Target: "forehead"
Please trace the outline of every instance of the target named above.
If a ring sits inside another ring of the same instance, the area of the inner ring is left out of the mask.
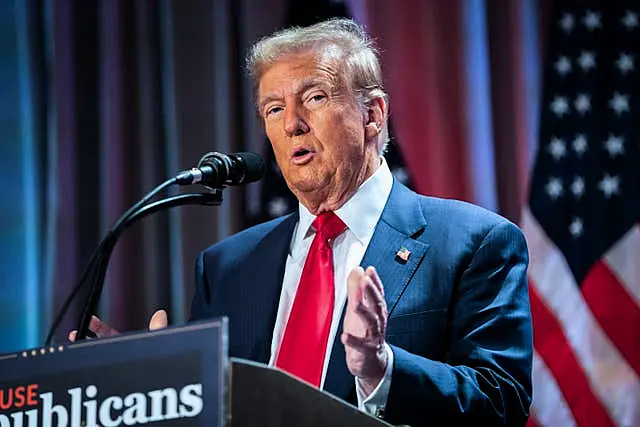
[[[266,68],[260,78],[258,86],[258,95],[260,100],[265,96],[281,93],[296,92],[310,85],[317,84],[328,84],[333,86],[340,84],[340,75],[336,60],[330,55],[324,55],[312,52],[302,52],[283,55],[275,62]]]

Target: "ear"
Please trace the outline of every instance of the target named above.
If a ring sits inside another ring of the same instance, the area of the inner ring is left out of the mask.
[[[377,97],[371,100],[371,104],[368,108],[365,126],[365,139],[370,140],[376,138],[382,130],[382,127],[385,122],[387,113],[387,103],[383,97]]]
[[[379,134],[380,130],[376,122],[370,122],[365,125],[365,139],[368,141],[374,139]]]

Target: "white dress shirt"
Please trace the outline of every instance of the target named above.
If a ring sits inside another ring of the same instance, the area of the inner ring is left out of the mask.
[[[375,173],[361,185],[354,195],[340,208],[334,213],[347,225],[347,230],[334,240],[333,253],[335,288],[335,299],[333,317],[327,345],[320,388],[324,388],[325,379],[334,340],[339,338],[338,331],[342,331],[340,320],[347,298],[347,278],[352,269],[360,264],[362,260],[391,191],[393,180],[392,175],[385,160],[381,157],[381,164]],[[311,225],[315,218],[301,203],[299,209],[299,221],[294,231],[288,256],[286,262],[282,288],[272,342],[270,364],[274,365],[292,307],[307,255],[315,234]],[[358,407],[362,410],[374,415],[384,408],[389,391],[393,361],[393,354],[389,346],[384,344],[389,359],[384,377],[373,392],[366,399],[357,380],[355,380],[358,399]]]

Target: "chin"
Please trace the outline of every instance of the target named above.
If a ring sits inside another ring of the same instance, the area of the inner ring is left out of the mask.
[[[326,188],[326,185],[319,184],[315,182],[310,182],[304,181],[306,182],[297,182],[288,187],[296,194],[308,194],[320,191]]]
[[[299,176],[293,179],[286,179],[288,185],[292,192],[297,195],[302,193],[307,194],[321,191],[326,189],[330,181],[328,178],[324,179],[316,176],[307,177]]]

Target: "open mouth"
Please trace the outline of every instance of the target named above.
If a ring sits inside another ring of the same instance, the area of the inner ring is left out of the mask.
[[[294,151],[293,156],[295,158],[299,158],[311,153],[311,151],[307,149],[303,148],[299,148]]]
[[[313,156],[314,152],[306,148],[300,147],[293,150],[292,155],[292,159],[291,159],[294,164],[300,165],[305,164],[311,160]]]

